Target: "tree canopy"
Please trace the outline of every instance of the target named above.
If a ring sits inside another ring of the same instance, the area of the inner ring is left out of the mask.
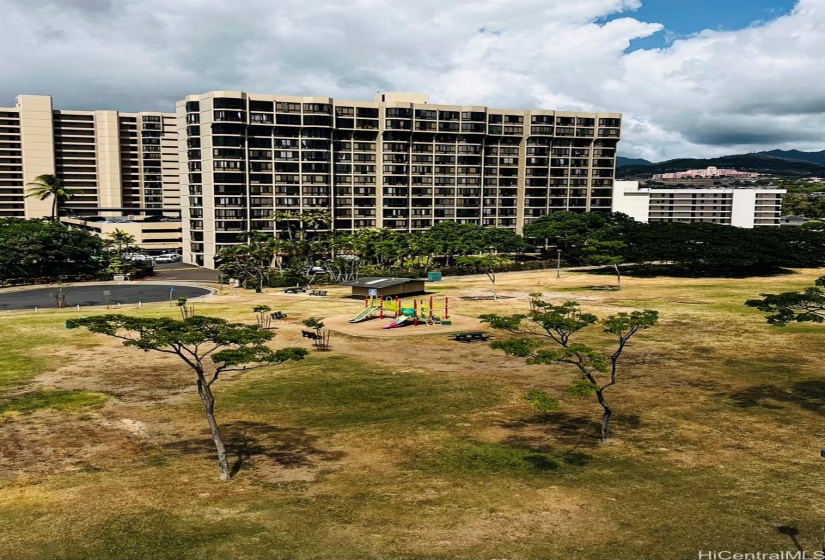
[[[98,237],[84,231],[71,229],[60,223],[34,219],[2,218],[0,222],[0,282],[12,279],[26,279],[93,274],[99,270],[101,264],[94,258],[101,252],[102,242]]]
[[[304,359],[307,354],[306,349],[296,347],[274,350],[265,345],[276,335],[258,325],[235,324],[216,317],[190,316],[178,321],[169,317],[154,318],[134,317],[120,314],[109,314],[78,319],[76,324],[93,332],[121,339],[124,345],[146,351],[155,351],[174,355],[181,359],[196,375],[197,387],[217,451],[221,480],[229,480],[230,474],[225,446],[215,416],[215,401],[211,387],[223,373],[245,371]]]
[[[658,312],[653,310],[622,312],[608,317],[600,321],[596,315],[582,312],[578,303],[570,300],[559,305],[540,299],[541,294],[531,294],[530,313],[505,316],[493,314],[484,315],[480,318],[494,327],[520,336],[493,342],[490,347],[504,351],[507,355],[524,358],[528,364],[539,365],[567,364],[575,367],[581,375],[567,388],[567,395],[575,397],[595,396],[603,411],[601,427],[601,440],[606,443],[610,437],[610,422],[614,410],[605,397],[605,391],[618,382],[618,368],[621,356],[630,340],[641,331],[653,327],[658,321]],[[612,335],[617,342],[613,351],[606,353],[574,340],[581,330],[599,323],[604,333]],[[539,390],[533,390],[524,397],[544,411],[553,410],[557,399]],[[555,348],[546,348],[549,341]]]
[[[585,248],[595,241],[608,241],[621,240],[624,231],[636,224],[630,216],[620,213],[579,213],[566,211],[548,214],[525,226],[524,233],[526,237],[533,238],[560,249],[566,260],[586,264]]]
[[[800,292],[789,291],[778,294],[760,294],[763,298],[747,300],[746,305],[757,309],[768,314],[766,318],[768,323],[777,326],[786,326],[792,322],[808,322],[821,323],[825,322],[825,275],[816,280],[814,286],[806,288]]]

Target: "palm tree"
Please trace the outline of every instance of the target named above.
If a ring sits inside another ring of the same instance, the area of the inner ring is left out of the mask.
[[[82,195],[84,191],[77,189],[71,189],[63,186],[63,180],[52,174],[44,174],[37,177],[31,182],[26,185],[30,189],[26,197],[34,197],[41,201],[53,197],[51,221],[56,221],[58,217],[59,207],[63,202],[67,201],[76,195]]]

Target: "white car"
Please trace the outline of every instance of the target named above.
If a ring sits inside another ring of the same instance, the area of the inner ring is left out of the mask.
[[[158,256],[154,258],[154,262],[158,264],[165,263],[171,263],[178,262],[182,259],[181,255],[172,253],[173,254],[163,254]]]

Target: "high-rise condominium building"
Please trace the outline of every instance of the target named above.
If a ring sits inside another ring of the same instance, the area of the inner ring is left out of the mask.
[[[215,253],[222,247],[238,243],[240,232],[256,230],[283,235],[284,224],[276,219],[288,212],[329,211],[332,216],[331,228],[346,231],[369,227],[410,231],[425,230],[444,220],[521,230],[524,224],[555,210],[610,211],[617,142],[620,135],[621,114],[495,109],[479,106],[432,105],[425,94],[379,93],[372,102],[217,91],[188,97],[177,104],[182,184],[188,196],[183,203],[184,261],[213,267]]]
[[[178,212],[180,208],[179,170],[176,119],[174,114],[154,112],[126,113],[111,110],[91,111],[54,110],[51,96],[19,95],[13,108],[0,108],[0,217],[38,218],[51,215],[52,199],[40,201],[32,197],[26,198],[26,185],[39,175],[54,174],[62,178],[66,187],[82,190],[83,194],[75,196],[63,206],[62,214],[100,214],[104,215]]]

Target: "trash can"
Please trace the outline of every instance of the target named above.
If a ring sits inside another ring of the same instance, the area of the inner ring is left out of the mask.
[[[434,282],[438,282],[442,280],[442,274],[440,271],[434,272],[429,272],[428,275],[428,281]]]

